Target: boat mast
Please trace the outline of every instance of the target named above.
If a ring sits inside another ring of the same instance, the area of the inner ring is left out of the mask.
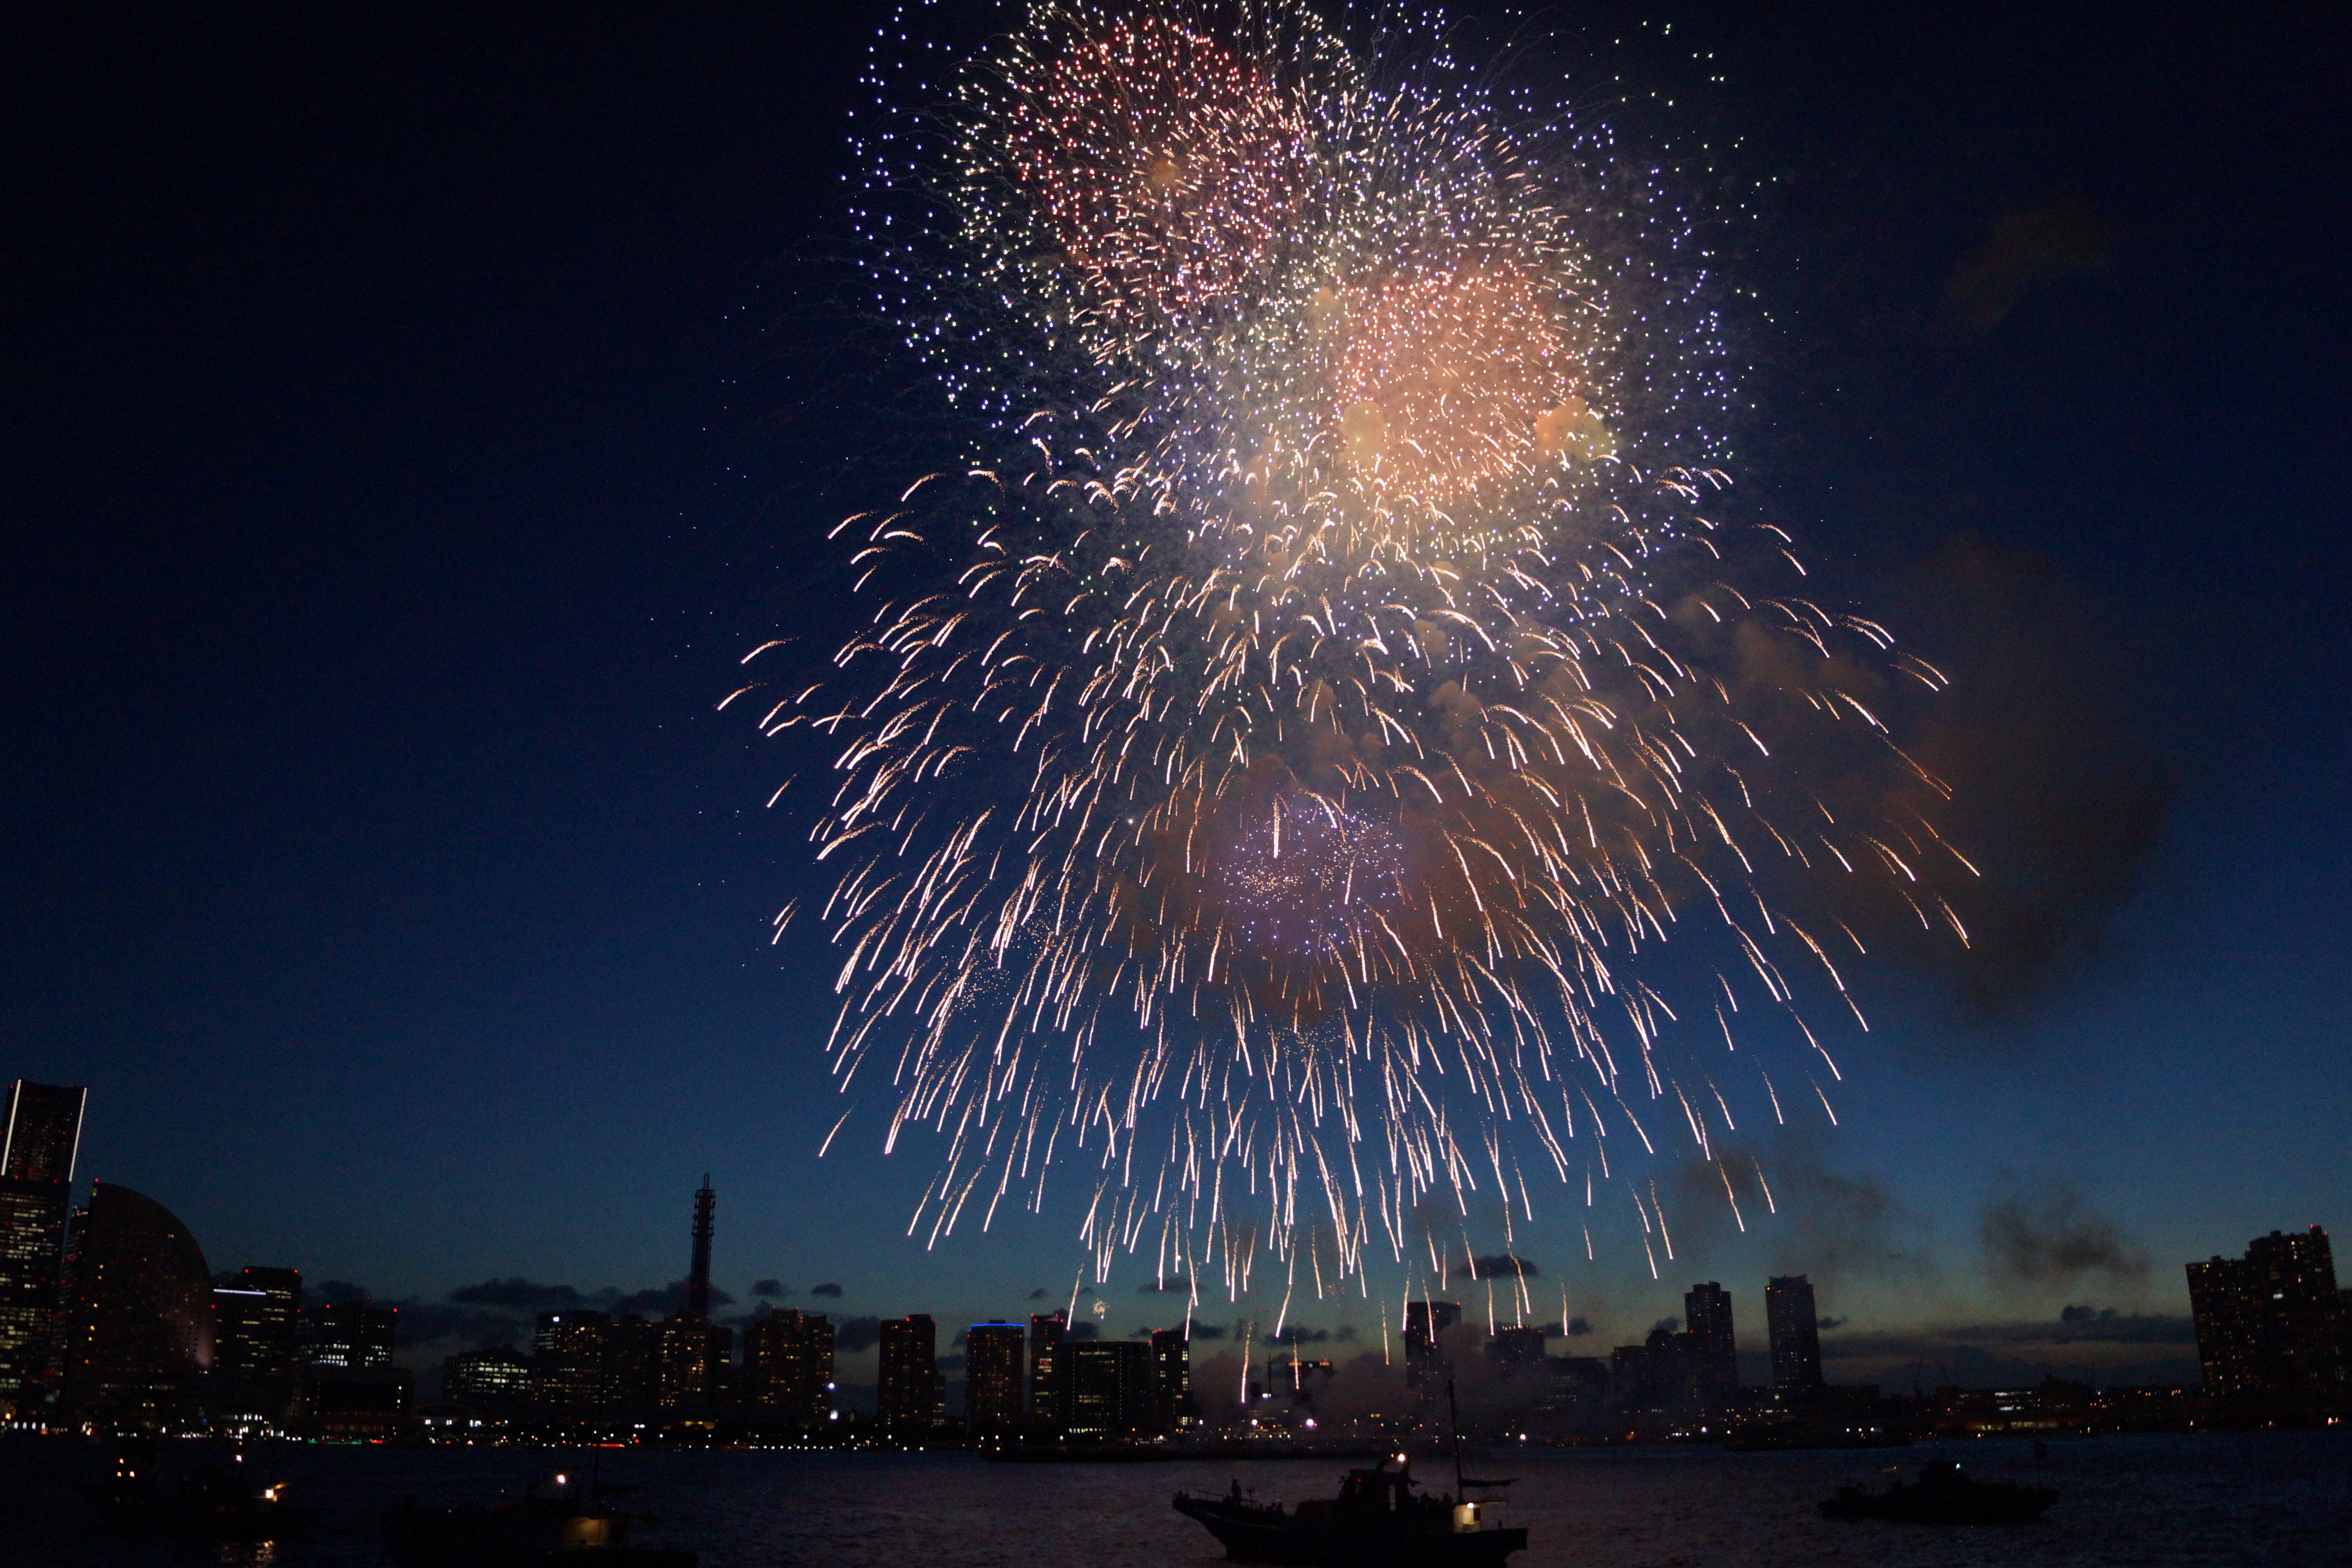
[[[1456,1474],[1456,1502],[1466,1499],[1466,1486],[1465,1482],[1461,1453],[1461,1438],[1458,1418],[1458,1406],[1453,1380],[1449,1377],[1447,1384],[1449,1412],[1449,1421],[1454,1463]]]

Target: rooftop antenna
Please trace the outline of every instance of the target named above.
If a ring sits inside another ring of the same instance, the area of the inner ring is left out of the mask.
[[[691,1264],[688,1282],[686,1316],[696,1321],[708,1321],[710,1292],[710,1258],[715,1205],[715,1194],[707,1172],[694,1201]]]

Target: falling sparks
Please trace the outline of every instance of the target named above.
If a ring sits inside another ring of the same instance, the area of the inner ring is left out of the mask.
[[[1587,1184],[1644,1101],[1682,1121],[1738,1208],[1719,1138],[1734,1126],[1720,1076],[1760,1071],[1725,1011],[1781,1017],[1827,1062],[1795,1011],[1801,988],[1846,989],[1782,891],[1793,876],[1911,879],[1911,860],[1950,851],[1929,826],[1833,818],[1802,772],[1822,732],[1896,756],[1870,703],[1892,642],[1881,627],[1813,605],[1785,532],[1741,518],[1730,489],[1727,378],[1695,224],[1598,124],[1548,125],[1442,68],[1434,23],[1353,45],[1302,8],[1154,0],[1116,11],[1043,2],[982,57],[932,81],[915,65],[878,64],[861,206],[877,298],[967,422],[968,458],[835,531],[877,611],[814,687],[789,681],[763,727],[814,729],[831,748],[832,786],[812,839],[838,879],[819,914],[838,952],[835,1074],[887,1076],[896,1101],[883,1145],[926,1128],[945,1152],[913,1219],[934,1241],[1007,1199],[1042,1209],[1049,1168],[1092,1166],[1082,1236],[1098,1281],[1122,1251],[1243,1292],[1265,1251],[1315,1290],[1433,1241],[1430,1215],[1530,1198],[1525,1167]],[[1729,955],[1709,982],[1718,1055],[1645,973],[1671,933]],[[1654,1185],[1633,1194],[1645,1254],[1673,1250]]]

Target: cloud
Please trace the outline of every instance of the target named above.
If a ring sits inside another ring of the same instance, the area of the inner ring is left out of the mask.
[[[1817,1318],[1816,1325],[1818,1331],[1826,1332],[1844,1328],[1851,1320],[1836,1317],[1822,1316]]]
[[[751,1289],[753,1297],[766,1299],[789,1299],[797,1295],[797,1291],[777,1279],[770,1278],[754,1282]]]
[[[1652,1331],[1662,1331],[1672,1332],[1678,1331],[1681,1327],[1681,1321],[1679,1318],[1671,1315],[1660,1319],[1653,1324]]]
[[[1452,1277],[1455,1279],[1494,1279],[1516,1276],[1524,1279],[1538,1277],[1541,1271],[1534,1262],[1507,1253],[1476,1258],[1453,1268]]]
[[[1915,1378],[1928,1385],[1949,1383],[1967,1387],[2011,1386],[2035,1383],[2047,1374],[2109,1385],[2197,1381],[2194,1324],[2189,1318],[2108,1312],[2096,1313],[2088,1321],[1968,1323],[1906,1331],[1845,1333],[1823,1337],[1823,1355],[1837,1381],[1884,1380],[1906,1384]]]
[[[2078,195],[2064,195],[2033,206],[2010,209],[1997,216],[1987,242],[1960,259],[1945,280],[1942,301],[1945,310],[1967,328],[1980,333],[1991,331],[2026,295],[2071,277],[2103,271],[2112,265],[2118,226]]]
[[[533,1311],[556,1310],[582,1306],[587,1298],[570,1285],[539,1285],[519,1276],[502,1279],[495,1279],[453,1290],[448,1295],[448,1300],[456,1304],[506,1307]]]
[[[2014,1285],[2032,1286],[2069,1283],[2086,1275],[2101,1275],[2118,1284],[2145,1279],[2150,1267],[2146,1255],[2131,1244],[2115,1220],[2095,1211],[2074,1187],[2062,1183],[2040,1194],[2011,1192],[1987,1204],[1980,1223],[1981,1240],[1995,1281]]]
[[[855,1354],[873,1347],[878,1341],[878,1317],[851,1317],[844,1320],[835,1328],[835,1343],[837,1351],[845,1354]]]
[[[839,1283],[824,1282],[812,1288],[810,1294],[814,1297],[825,1297],[839,1300],[844,1294],[843,1288]]]
[[[348,1280],[325,1280],[310,1288],[320,1300],[329,1304],[342,1305],[362,1303],[371,1300],[371,1292],[364,1287]]]
[[[688,1299],[687,1281],[679,1279],[659,1289],[648,1289],[625,1294],[613,1291],[600,1291],[595,1299],[610,1311],[651,1316],[671,1315],[685,1310]],[[714,1307],[732,1306],[736,1302],[731,1294],[714,1287],[709,1290],[709,1302]]]
[[[1154,1294],[1164,1293],[1190,1293],[1192,1289],[1192,1280],[1187,1276],[1165,1276],[1140,1284],[1138,1288],[1139,1293]]]
[[[1041,1287],[1034,1289],[1030,1292],[1027,1299],[1034,1301],[1048,1299],[1050,1292],[1045,1288]]]
[[[1579,1315],[1571,1316],[1566,1327],[1567,1337],[1581,1337],[1593,1333],[1593,1326],[1588,1319]]]
[[[1222,1325],[1200,1321],[1196,1321],[1192,1325],[1191,1336],[1193,1340],[1205,1341],[1214,1341],[1225,1338],[1228,1331]]]
[[[1333,1338],[1331,1331],[1304,1325],[1293,1324],[1269,1338],[1268,1342],[1273,1344],[1290,1345],[1328,1342]]]

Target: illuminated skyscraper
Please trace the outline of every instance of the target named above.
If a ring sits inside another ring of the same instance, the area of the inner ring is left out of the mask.
[[[744,1402],[772,1412],[806,1429],[823,1428],[833,1415],[835,1328],[827,1317],[785,1310],[773,1311],[753,1322],[746,1332],[742,1378]]]
[[[1043,1431],[1051,1431],[1059,1420],[1055,1381],[1060,1348],[1066,1336],[1066,1314],[1058,1311],[1033,1316],[1030,1321],[1029,1415],[1034,1426]]]
[[[54,1386],[58,1368],[56,1330],[60,1294],[60,1278],[74,1168],[87,1089],[16,1080],[8,1088],[5,1125],[0,1125],[0,1405],[29,1415],[44,1403]]]
[[[445,1396],[451,1401],[472,1405],[512,1405],[527,1402],[534,1396],[533,1369],[530,1359],[518,1353],[510,1345],[501,1345],[494,1349],[457,1353],[445,1359]]]
[[[183,1225],[159,1204],[126,1187],[95,1183],[89,1204],[75,1216],[68,1247],[60,1409],[68,1418],[105,1427],[154,1428],[176,1415],[198,1370],[210,1363],[213,1346],[212,1285],[203,1254]]]
[[[215,1342],[214,1376],[249,1384],[289,1379],[295,1364],[301,1308],[301,1283],[299,1270],[247,1265],[232,1285],[215,1289]]]
[[[1738,1385],[1731,1296],[1717,1282],[1697,1283],[1685,1296],[1685,1353],[1701,1399],[1714,1402],[1737,1392]]]
[[[593,1310],[567,1310],[540,1314],[534,1334],[531,1380],[534,1398],[541,1403],[562,1407],[593,1406],[611,1399],[605,1365],[608,1321],[605,1314]]]
[[[1153,1397],[1152,1427],[1159,1432],[1173,1432],[1192,1423],[1196,1414],[1190,1386],[1189,1333],[1183,1327],[1153,1331],[1150,1342]]]
[[[302,1311],[298,1333],[297,1360],[301,1365],[340,1371],[371,1371],[391,1367],[397,1337],[397,1309],[363,1302],[322,1303]]]
[[[1060,1349],[1056,1377],[1063,1435],[1072,1438],[1102,1440],[1128,1437],[1150,1428],[1153,1405],[1150,1347],[1134,1341],[1066,1342]]]
[[[900,1443],[918,1444],[928,1440],[940,1406],[935,1323],[928,1315],[916,1314],[901,1319],[885,1320],[880,1323],[877,1394],[877,1425],[885,1435]]]
[[[1765,1290],[1770,1359],[1774,1388],[1786,1393],[1806,1393],[1822,1389],[1823,1382],[1814,1291],[1807,1276],[1771,1277]]]
[[[967,1429],[973,1442],[987,1444],[1017,1436],[1022,1420],[1025,1333],[1019,1322],[973,1323],[968,1331],[965,1411]]]

